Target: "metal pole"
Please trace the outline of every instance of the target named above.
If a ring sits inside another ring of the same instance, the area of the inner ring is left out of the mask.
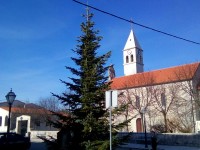
[[[193,102],[192,97],[192,93],[191,96],[191,100],[190,98],[191,103],[191,107],[192,111],[191,109],[192,113],[193,126],[194,134],[196,132],[195,125],[194,112]]]
[[[7,131],[7,135],[10,131],[10,120],[11,108],[11,104],[9,104],[9,111],[8,122]]]
[[[146,129],[146,125],[145,112],[144,114],[144,122],[145,134],[145,148],[148,148],[147,141],[147,136]]]
[[[110,150],[112,150],[112,117],[111,119],[112,115],[112,108],[110,106]]]
[[[111,90],[110,97],[110,150],[112,150],[112,92]]]

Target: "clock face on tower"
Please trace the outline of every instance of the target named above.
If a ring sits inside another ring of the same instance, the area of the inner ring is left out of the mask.
[[[127,50],[127,54],[129,55],[132,54],[132,50]]]

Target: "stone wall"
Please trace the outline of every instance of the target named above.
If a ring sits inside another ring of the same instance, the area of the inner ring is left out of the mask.
[[[185,146],[189,146],[200,147],[200,134],[182,133],[162,133],[164,134],[158,133],[157,135],[158,145],[172,145]],[[130,143],[144,144],[145,140],[145,134],[143,133],[131,133],[130,140],[127,142]],[[147,140],[148,144],[151,144],[151,133],[147,133]],[[123,132],[118,134],[120,135],[118,136],[122,136],[127,134],[129,133]]]
[[[37,136],[46,137],[46,138],[50,138],[50,136],[54,138],[57,138],[57,135],[58,131],[31,131],[31,138],[37,138]]]
[[[187,133],[186,135],[186,133],[174,134],[167,133],[165,134],[158,134],[157,137],[158,139],[158,143],[162,145],[173,145],[188,146],[194,146],[199,147],[200,145],[200,134],[191,134]]]

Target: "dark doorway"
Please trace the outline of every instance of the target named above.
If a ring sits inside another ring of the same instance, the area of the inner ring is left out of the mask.
[[[25,135],[27,132],[28,121],[26,120],[22,120],[18,122],[18,133],[24,136],[25,136]]]

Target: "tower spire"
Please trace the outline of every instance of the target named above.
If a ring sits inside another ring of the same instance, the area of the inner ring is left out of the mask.
[[[143,51],[134,33],[132,29],[131,29],[130,33],[124,48],[123,52],[124,68],[124,74],[126,75],[130,75],[138,73],[143,72]]]

